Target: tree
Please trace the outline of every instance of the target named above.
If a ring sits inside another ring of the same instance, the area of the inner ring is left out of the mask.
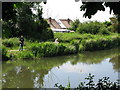
[[[109,7],[110,9],[110,13],[111,15],[112,10],[114,14],[118,16],[117,18],[118,22],[118,27],[120,30],[120,7],[119,9],[120,5],[120,1],[118,2],[89,2],[85,1],[87,2],[81,2],[84,4],[80,7],[81,11],[85,11],[84,15],[82,16],[90,18],[92,17],[92,15],[96,14],[98,10],[103,11],[105,11],[105,7]],[[119,30],[119,32],[120,32],[120,31]]]
[[[70,30],[72,30],[76,31],[76,30],[80,23],[79,19],[77,19],[72,22]]]
[[[118,19],[117,21],[118,16],[116,15],[114,15],[114,16],[110,18],[112,24],[112,28],[113,32],[117,32],[120,33]]]
[[[12,38],[14,35],[16,30],[15,30],[16,16],[16,12],[14,8],[14,4],[16,4],[16,2],[8,2],[10,3],[6,2],[2,2],[2,20],[3,20],[2,24],[3,22],[2,27],[2,37],[7,37],[7,38],[11,36]],[[11,35],[11,33],[12,33],[12,34]]]
[[[114,14],[116,14],[120,15],[120,11],[119,6],[120,8],[120,2],[81,2],[84,4],[80,7],[81,9],[81,11],[85,11],[84,16],[90,18],[91,18],[92,15],[96,14],[98,10],[103,11],[105,11],[105,7],[109,7],[110,9],[110,13],[113,11]]]
[[[23,36],[30,39],[39,40],[44,40],[51,39],[53,38],[53,34],[52,30],[51,30],[49,25],[46,20],[45,21],[42,17],[42,7],[39,6],[40,3],[38,1],[37,3],[33,2],[21,2],[15,3],[17,2],[13,3],[15,2],[9,3],[10,2],[7,2],[3,3],[3,6],[7,6],[7,8],[3,8],[3,17],[4,15],[3,20],[3,37],[8,37],[6,38],[15,37],[19,37],[21,35],[25,35]],[[37,10],[37,14],[35,14],[32,12],[32,8],[33,9]],[[11,16],[12,15],[14,16]]]

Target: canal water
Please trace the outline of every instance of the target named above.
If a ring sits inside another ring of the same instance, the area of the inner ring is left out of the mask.
[[[2,87],[5,88],[54,88],[54,85],[57,83],[61,84],[64,86],[68,85],[68,81],[69,82],[71,83],[71,87],[73,88],[77,87],[80,83],[81,82],[86,81],[85,79],[88,75],[90,73],[93,75],[95,75],[94,79],[94,83],[95,82],[99,81],[97,80],[105,76],[110,78],[111,81],[115,81],[118,80],[118,73],[120,68],[120,64],[119,60],[120,56],[120,51],[119,53],[118,49],[113,49],[109,50],[105,50],[90,52],[86,52],[80,53],[76,55],[72,55],[55,57],[43,58],[35,60],[16,60],[5,62],[3,62],[2,67]]]

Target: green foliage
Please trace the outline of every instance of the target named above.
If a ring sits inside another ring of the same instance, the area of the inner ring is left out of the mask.
[[[3,44],[2,47],[2,60],[5,61],[3,60],[8,60],[9,59],[7,55],[7,49]]]
[[[109,21],[106,21],[102,23],[105,24],[107,27],[112,25],[113,24]]]
[[[98,35],[86,34],[70,33],[55,33],[55,37],[61,39],[58,44],[57,44],[53,42],[43,42],[39,43],[38,41],[34,42],[30,40],[25,40],[25,45],[24,49],[26,49],[22,52],[8,52],[11,54],[15,55],[16,58],[33,58],[37,57],[35,58],[44,57],[50,57],[54,56],[67,55],[72,54],[84,51],[90,51],[101,50],[114,48],[119,46],[120,44],[120,39],[119,34],[114,34],[116,33],[109,35]],[[9,39],[3,39],[3,45],[7,47],[7,49],[11,48],[12,49],[18,48],[17,47],[19,43],[19,42],[18,38],[11,38]]]
[[[107,27],[108,31],[113,32],[115,32],[113,25]]]
[[[104,24],[96,21],[89,21],[91,22],[86,22],[79,24],[78,29],[77,27],[77,32],[81,33],[81,34],[85,33],[96,34],[110,34],[110,32],[109,32]]]
[[[86,17],[91,18],[93,14],[94,16],[95,12],[96,14],[98,10],[106,11],[105,10],[105,9],[103,5],[102,6],[103,2],[83,2],[82,1],[83,5],[81,5],[80,9],[81,11],[85,11],[84,15],[82,16]]]
[[[18,3],[16,2],[8,2],[10,3],[6,2],[2,2],[2,19],[5,21],[11,20],[15,21],[16,19],[16,12],[14,8],[14,4]]]
[[[105,11],[105,6],[110,8],[110,14],[112,10],[114,14],[116,14],[120,15],[119,9],[118,9],[120,6],[120,2],[83,2],[85,1],[81,2],[84,4],[82,5],[81,5],[80,9],[82,10],[80,11],[85,11],[84,15],[82,16],[90,18],[92,17],[92,15],[96,14],[98,10],[102,11],[100,10]]]
[[[9,48],[11,48],[19,46],[19,39],[17,38],[10,38],[8,39],[3,39],[2,42],[3,45]]]
[[[33,54],[29,51],[21,51],[23,52],[18,52],[15,56],[16,58],[23,59],[32,59],[33,58]]]
[[[84,46],[84,49],[88,51],[102,50],[106,49],[110,49],[116,47],[118,47],[120,42],[120,37],[118,36],[100,36],[102,37],[97,37],[93,39],[89,39],[84,41],[82,41],[82,46]]]
[[[72,33],[54,33],[54,38],[58,38],[59,40],[59,42],[66,43],[66,42],[70,43],[72,40],[80,40],[80,41],[84,39],[93,38],[95,36],[91,34],[86,34]]]
[[[70,43],[76,47],[76,52],[80,51],[79,50],[79,48],[80,40],[72,40]]]
[[[72,30],[76,31],[76,30],[80,23],[79,19],[76,19],[76,20],[72,22],[71,26],[72,27],[68,29]]]
[[[29,49],[32,53],[34,56],[35,57],[46,57],[55,56],[64,55],[71,54],[76,52],[76,50],[75,46],[74,46],[70,44],[63,44],[65,43],[56,44],[52,42],[47,42],[43,43],[33,43],[29,48]]]
[[[7,50],[5,46],[2,46],[2,55],[6,55],[5,56],[7,55]]]
[[[113,32],[120,33],[120,20],[118,20],[120,17],[119,15],[114,15],[114,16],[110,18],[110,19],[112,23],[111,27],[112,26],[110,29],[112,29]]]
[[[39,5],[38,3],[35,7],[33,4],[34,8],[35,9],[39,12],[38,13],[37,15],[33,14],[30,8],[31,6],[30,7],[29,3],[26,3],[22,5],[22,8],[18,8],[19,18],[18,17],[19,28],[23,31],[19,32],[26,37],[30,39],[36,40],[43,41],[50,39],[54,38],[53,37],[53,33],[51,29],[48,27],[50,27],[46,20],[45,21],[42,17],[42,9]]]
[[[68,42],[76,47],[76,51],[78,50],[79,52],[80,50],[80,52],[85,50],[90,51],[101,50],[108,49],[116,47],[118,47],[120,42],[120,38],[117,33],[116,35],[115,33],[110,35],[105,35],[97,34],[99,35],[86,34],[70,33],[55,33],[55,38],[59,38],[61,40],[60,42],[64,43],[68,43]],[[101,32],[103,31],[99,32],[100,33],[107,33],[105,32]],[[78,49],[79,47],[79,50]]]
[[[3,7],[3,35],[4,38],[18,37],[22,35],[27,38],[30,39],[34,40],[45,41],[51,39],[53,39],[54,38],[52,30],[51,30],[49,25],[46,20],[45,21],[42,17],[42,8],[39,3],[31,2],[26,2],[12,3],[6,2],[8,3],[3,3],[3,6],[8,5],[7,8]],[[39,13],[35,14],[33,13],[31,8],[32,8],[38,12]],[[5,17],[8,17],[8,19],[5,19]],[[9,8],[11,8],[10,12],[9,9]],[[12,17],[10,16],[13,15]],[[14,14],[11,14],[12,13]]]
[[[15,26],[15,22],[12,20],[8,20],[7,22],[5,21],[1,22],[3,23],[2,26],[2,37],[5,38],[10,38],[15,36],[19,34],[18,31],[17,27],[16,29]]]
[[[17,56],[14,57],[19,58],[26,59],[31,58],[35,58],[46,57],[57,56],[61,55],[70,54],[75,52],[75,47],[73,46],[69,46],[66,44],[57,44],[50,42],[48,42],[42,43],[35,42],[33,43],[32,44],[28,46],[27,50],[19,53],[15,55]]]
[[[105,35],[110,35],[112,33],[107,29],[109,28],[103,27],[102,29],[101,27],[98,34]]]
[[[85,79],[89,81],[87,82],[80,82],[80,83],[76,88],[66,87],[71,85],[70,84],[70,83],[66,86],[65,87],[61,85],[58,85],[58,83],[55,84],[55,87],[59,88],[61,90],[74,90],[72,89],[79,90],[118,90],[120,86],[119,80],[115,82],[111,82],[109,78],[110,77],[103,77],[101,80],[100,78],[96,84],[94,82],[94,75],[89,74]]]

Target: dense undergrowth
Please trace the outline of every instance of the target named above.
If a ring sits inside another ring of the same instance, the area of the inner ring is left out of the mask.
[[[80,23],[77,28],[76,31],[82,34],[85,33],[93,34],[93,35],[97,34],[106,35],[110,35],[111,33],[109,29],[106,25],[106,24],[96,21],[92,21],[88,22]]]
[[[61,43],[60,44],[56,44],[52,42],[47,42],[43,43],[32,43],[28,48],[28,49],[22,52],[18,52],[20,53],[16,54],[16,57],[25,59],[32,58],[48,57],[55,56],[65,55],[72,54],[76,53],[76,49],[74,45]]]
[[[40,35],[36,35],[39,36],[39,39],[34,40],[34,41],[32,39],[25,38],[24,50],[21,52],[9,52],[3,55],[4,56],[8,56],[12,54],[17,58],[32,58],[47,57],[56,56],[72,54],[84,51],[90,51],[101,50],[115,48],[119,47],[120,43],[120,38],[119,34],[115,31],[114,30],[113,26],[111,22],[99,22],[95,21],[85,22],[82,23],[77,21],[74,26],[73,24],[71,30],[77,31],[73,33],[54,33],[54,40],[53,38],[49,38],[45,41],[41,41],[41,39]],[[9,50],[14,50],[19,49],[19,39],[15,37],[13,38],[3,39],[2,42],[3,48],[3,52]],[[56,44],[54,42],[57,37],[59,42],[60,43]],[[32,33],[32,35],[37,36],[34,34]],[[44,35],[41,37],[45,37]],[[29,41],[31,40],[33,41]]]
[[[102,50],[106,49],[117,48],[119,46],[120,42],[120,38],[119,34],[103,35],[98,35],[86,34],[70,33],[55,33],[55,38],[58,38],[59,42],[57,45],[56,43],[51,41],[52,42],[34,42],[27,40],[25,40],[25,44],[24,48],[25,50],[21,52],[14,52],[16,53],[9,52],[4,54],[4,56],[8,55],[9,56],[10,54],[14,54],[14,57],[17,58],[21,58],[25,59],[32,58],[49,57],[54,56],[67,55],[76,53],[84,51],[89,51]],[[9,39],[4,39],[2,43],[3,43],[3,52],[11,49],[19,49],[19,42],[18,38],[11,38]]]

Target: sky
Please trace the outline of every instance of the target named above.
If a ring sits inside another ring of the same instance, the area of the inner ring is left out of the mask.
[[[44,18],[48,18],[50,17],[57,20],[60,19],[66,19],[70,18],[72,20],[78,19],[82,22],[89,21],[93,21],[95,20],[103,22],[106,21],[110,21],[109,18],[113,16],[113,12],[112,14],[109,14],[109,8],[106,8],[105,12],[101,11],[98,11],[94,16],[93,15],[91,19],[85,18],[83,17],[84,11],[80,11],[80,7],[82,4],[82,2],[81,1],[77,2],[74,1],[76,0],[47,0],[47,4],[43,4],[43,3],[41,4],[43,8],[43,16]]]

